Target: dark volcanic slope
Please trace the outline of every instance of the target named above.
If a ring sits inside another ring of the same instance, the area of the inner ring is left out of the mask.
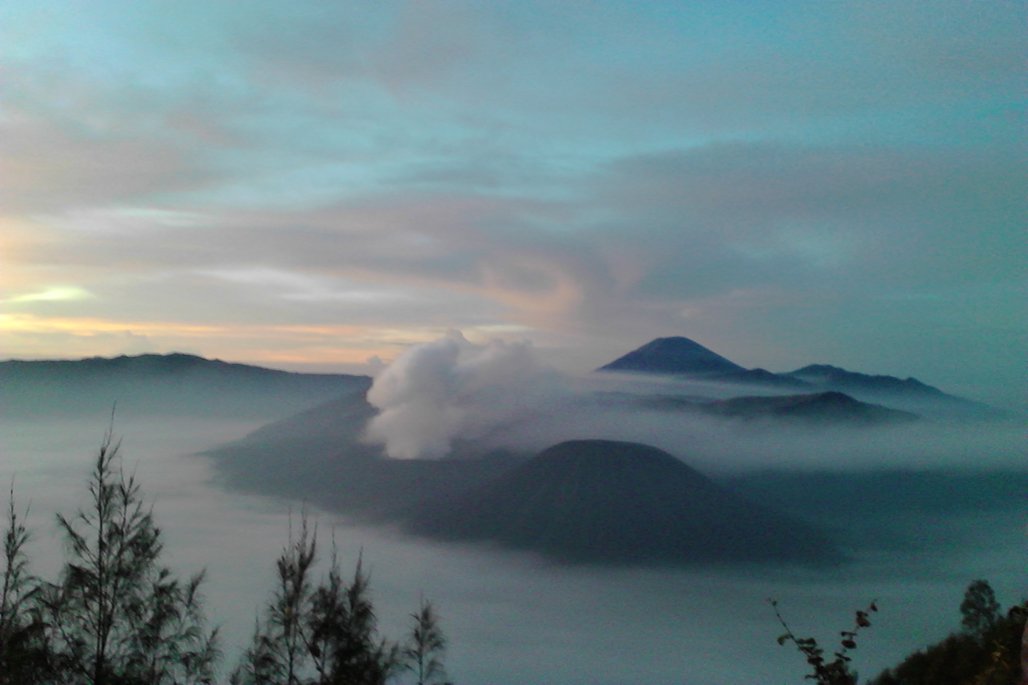
[[[863,402],[837,391],[795,395],[749,396],[720,400],[711,400],[700,397],[684,397],[672,395],[635,395],[624,393],[606,393],[599,396],[600,400],[608,406],[621,406],[659,411],[689,413],[696,415],[715,416],[728,419],[757,420],[772,420],[786,426],[791,422],[825,425],[841,424],[856,425],[872,425],[912,421],[920,418],[915,414]]]
[[[821,423],[878,424],[915,421],[918,415],[873,404],[865,403],[839,392],[824,392],[812,394],[766,397],[742,397],[708,403],[700,406],[706,411],[721,416],[747,419],[772,418],[793,419]]]
[[[801,379],[773,373],[762,368],[756,368],[734,372],[719,374],[710,379],[720,382],[795,390],[801,390],[811,388],[810,384]]]
[[[829,389],[852,394],[858,397],[884,401],[917,411],[924,411],[934,414],[969,418],[996,419],[1005,418],[1005,413],[985,404],[946,393],[937,388],[910,377],[904,379],[885,375],[873,375],[850,371],[831,365],[810,365],[781,376],[797,379],[819,388]]]
[[[497,477],[525,459],[512,454],[470,449],[471,457],[463,459],[424,460],[401,460],[385,458],[379,446],[366,444],[361,440],[366,424],[375,414],[375,410],[366,400],[363,392],[355,392],[288,418],[264,426],[242,439],[207,451],[222,481],[230,487],[260,494],[301,499],[334,511],[363,519],[392,521],[403,517],[429,499],[451,497],[465,492]]]
[[[95,358],[74,361],[0,361],[0,407],[5,415],[22,417],[79,414],[104,415],[117,401],[119,413],[232,417],[270,417],[288,414],[358,389],[366,389],[369,379],[361,376],[292,373],[241,364],[235,364],[183,354],[149,355]]]
[[[927,396],[937,398],[946,396],[941,390],[912,378],[901,379],[896,377],[883,375],[872,375],[849,371],[830,365],[818,364],[808,366],[782,375],[803,380],[810,383],[842,390],[877,392]]]
[[[601,371],[643,372],[647,373],[703,375],[710,374],[727,374],[745,372],[744,368],[717,354],[696,342],[684,337],[668,337],[656,339],[600,368]]]
[[[827,539],[804,524],[738,497],[663,451],[641,444],[595,440],[561,442],[488,484],[454,500],[433,503],[408,524],[413,532],[443,539],[489,541],[515,548],[532,550],[565,562],[632,564],[683,564],[714,561],[831,561],[839,558],[836,550]]]

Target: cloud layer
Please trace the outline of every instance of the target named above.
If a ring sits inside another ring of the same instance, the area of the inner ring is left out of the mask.
[[[1025,245],[1023,98],[1024,8],[1015,3],[778,3],[757,7],[590,4],[377,3],[371,8],[303,6],[139,3],[54,11],[17,0],[0,8],[0,224],[1,296],[10,319],[0,320],[0,343],[15,356],[73,356],[124,352],[110,332],[147,337],[161,352],[179,349],[242,360],[330,365],[378,356],[388,359],[455,326],[473,335],[532,339],[541,351],[581,371],[659,335],[685,333],[753,366],[788,368],[816,359],[871,372],[914,375],[949,389],[1009,403],[1023,400]],[[92,293],[89,299],[54,301],[31,296],[60,289]],[[100,321],[101,328],[61,326],[70,321]]]

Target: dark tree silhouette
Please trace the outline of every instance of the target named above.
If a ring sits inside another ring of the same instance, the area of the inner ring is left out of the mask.
[[[100,447],[88,484],[89,504],[72,518],[58,515],[58,525],[66,540],[67,557],[59,583],[45,586],[42,600],[47,612],[47,638],[61,682],[85,683],[89,685],[192,683],[211,683],[218,654],[217,631],[206,631],[199,588],[203,578],[202,572],[183,582],[160,564],[163,545],[151,511],[145,508],[140,489],[134,477],[125,477],[110,428]]]
[[[377,619],[370,596],[370,576],[363,569],[362,556],[357,563],[351,583],[345,587],[341,606],[336,609],[334,624],[339,636],[332,646],[331,675],[327,683],[334,685],[383,685],[396,670],[398,663],[398,648],[394,644],[377,636]]]
[[[962,602],[960,606],[961,624],[964,631],[973,636],[982,636],[1000,620],[1000,606],[995,597],[994,591],[986,580],[979,579],[971,582],[967,588]]]
[[[290,530],[290,540],[277,562],[277,586],[262,618],[258,620],[252,644],[231,676],[234,685],[382,685],[397,666],[397,648],[377,636],[377,623],[369,593],[369,578],[358,559],[352,582],[347,585],[342,579],[334,546],[330,566],[325,578],[315,586],[312,580],[317,548],[316,530],[311,531],[304,513],[297,536]]]
[[[123,472],[118,443],[107,429],[88,480],[88,503],[72,516],[57,515],[58,526],[66,541],[66,559],[57,582],[44,582],[31,574],[25,548],[30,536],[16,508],[12,485],[0,569],[0,685],[204,685],[214,683],[219,652],[217,630],[207,630],[201,593],[203,572],[182,581],[160,562],[164,547],[152,513],[145,505],[139,484]],[[359,557],[351,581],[343,581],[334,544],[326,576],[316,584],[317,534],[303,514],[297,533],[290,524],[289,541],[276,562],[277,585],[262,617],[258,618],[252,643],[230,679],[241,685],[384,685],[400,666],[400,648],[379,636],[368,576]],[[413,648],[424,685],[442,673],[440,656],[445,643],[432,606],[424,601],[417,614]]]
[[[1021,665],[1023,644],[1028,614],[1028,602],[1013,606],[1004,615],[1000,612],[989,584],[982,580],[975,580],[969,586],[960,610],[964,618],[962,631],[952,633],[942,640],[910,654],[896,666],[885,671],[872,681],[873,685],[1023,685],[1026,681]]]
[[[772,599],[770,603],[780,624],[786,631],[776,639],[781,646],[791,642],[805,658],[812,671],[804,679],[813,680],[819,685],[857,685],[857,676],[851,669],[852,658],[848,655],[849,651],[857,647],[856,638],[861,630],[870,626],[869,614],[877,612],[877,605],[872,601],[866,609],[855,611],[854,628],[840,632],[841,638],[839,648],[831,654],[834,658],[828,660],[823,649],[814,637],[801,638],[796,636],[779,611],[777,601]]]
[[[313,590],[311,581],[312,567],[316,558],[316,529],[311,533],[308,529],[307,516],[303,515],[299,534],[295,538],[291,529],[289,543],[277,561],[276,566],[278,584],[268,616],[267,625],[268,636],[263,642],[268,646],[275,662],[275,670],[279,672],[285,685],[297,685],[300,681],[300,676],[306,656],[305,614]]]
[[[29,571],[25,547],[31,535],[20,519],[15,506],[14,489],[12,483],[7,514],[7,527],[4,534],[3,551],[3,574],[0,586],[0,685],[22,685],[41,682],[48,672],[49,662],[45,646],[43,624],[38,608],[39,581]]]
[[[438,617],[431,603],[422,598],[419,610],[411,615],[412,621],[411,631],[403,652],[406,662],[405,667],[416,675],[418,685],[437,685],[438,679],[446,677],[442,659],[446,644],[446,639],[438,623]]]

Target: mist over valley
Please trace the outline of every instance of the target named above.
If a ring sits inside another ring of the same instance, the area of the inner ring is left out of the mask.
[[[201,0],[65,3],[3,0],[0,20],[0,486],[14,485],[0,566],[0,685],[222,684],[247,685],[736,685],[817,682],[822,685],[1011,685],[1028,601],[1025,495],[1028,491],[1028,351],[1023,2],[539,2],[209,2]],[[444,675],[429,656],[445,641]],[[221,661],[209,631],[221,625]]]
[[[766,599],[775,596],[804,629],[830,636],[854,607],[876,597],[883,611],[856,654],[863,673],[873,674],[918,646],[946,635],[959,594],[971,578],[987,577],[1007,603],[1023,594],[1023,494],[1028,488],[1017,419],[972,405],[959,421],[952,419],[955,401],[946,400],[937,417],[870,402],[880,393],[845,395],[829,383],[799,394],[794,386],[735,382],[680,370],[620,369],[573,378],[550,370],[528,346],[505,343],[473,344],[453,335],[412,350],[375,377],[289,375],[191,358],[169,357],[76,362],[62,367],[0,364],[2,406],[20,408],[2,415],[5,477],[14,477],[19,498],[31,500],[40,569],[57,564],[45,513],[65,510],[80,497],[90,455],[117,400],[115,431],[124,435],[128,466],[137,472],[154,504],[177,568],[208,568],[212,618],[223,624],[230,654],[248,639],[254,612],[266,596],[275,552],[282,546],[290,512],[312,507],[323,528],[331,528],[345,560],[362,554],[369,566],[384,633],[402,634],[412,598],[422,591],[438,605],[451,643],[447,661],[456,683],[731,683],[802,677],[802,663],[774,643],[775,627]],[[47,397],[61,398],[66,377],[69,395],[48,414]],[[18,406],[23,391],[34,403]]]

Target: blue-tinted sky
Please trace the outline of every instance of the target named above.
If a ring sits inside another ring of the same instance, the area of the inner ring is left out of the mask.
[[[589,369],[659,335],[688,335],[744,365],[786,370],[814,361],[905,376],[994,401],[1023,402],[1028,354],[1026,327],[1025,4],[1020,2],[366,2],[14,2],[0,4],[0,356],[27,358],[181,351],[288,368],[359,369],[372,355],[388,361],[406,346],[459,327],[471,340],[530,338],[556,365]]]

